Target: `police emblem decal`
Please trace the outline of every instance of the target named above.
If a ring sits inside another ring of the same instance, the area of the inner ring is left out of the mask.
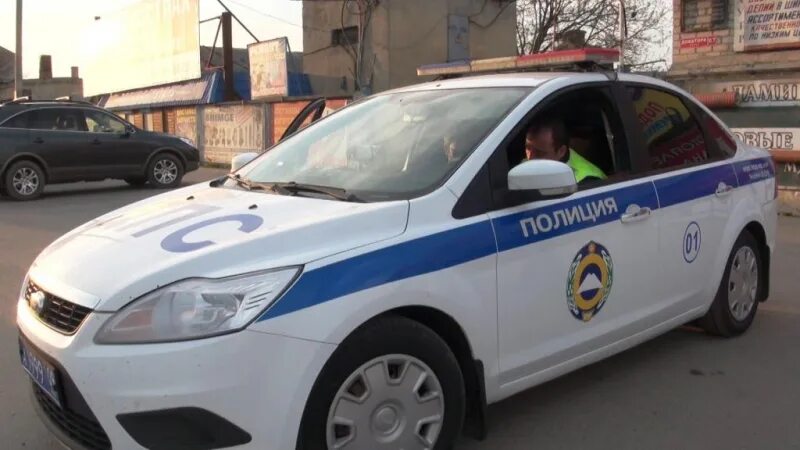
[[[607,249],[602,245],[591,240],[580,249],[571,263],[567,279],[566,288],[567,303],[570,311],[575,318],[587,322],[597,314],[604,305],[610,293],[613,283],[613,264],[611,256]]]

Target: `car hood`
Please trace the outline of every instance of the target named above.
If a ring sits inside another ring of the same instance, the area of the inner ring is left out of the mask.
[[[39,255],[31,268],[30,277],[43,288],[78,304],[101,311],[115,311],[134,299],[159,287],[183,279],[195,277],[221,277],[271,268],[305,264],[314,260],[397,236],[406,230],[409,201],[358,203],[280,195],[225,188],[215,188],[203,183],[138,202],[95,219],[62,236]]]

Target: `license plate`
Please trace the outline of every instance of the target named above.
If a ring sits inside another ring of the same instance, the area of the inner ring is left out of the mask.
[[[37,385],[60,407],[61,405],[58,382],[57,371],[53,366],[45,361],[33,350],[24,342],[20,339],[19,343],[20,347],[20,354],[22,365],[25,370]]]

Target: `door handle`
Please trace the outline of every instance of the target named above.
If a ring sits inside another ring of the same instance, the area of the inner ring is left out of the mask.
[[[44,143],[44,141],[41,137],[37,137],[33,139],[33,142],[39,144]]]
[[[647,207],[638,207],[638,205],[631,205],[627,208],[626,212],[621,215],[620,220],[624,223],[631,223],[640,221],[648,219],[651,216],[652,212],[651,208]]]
[[[718,186],[714,194],[718,197],[724,197],[728,195],[735,189],[734,186],[728,185],[727,183],[721,182]]]

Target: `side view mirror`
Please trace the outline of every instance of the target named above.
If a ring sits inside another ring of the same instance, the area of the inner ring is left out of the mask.
[[[126,126],[124,131],[122,134],[123,137],[128,137],[135,132],[135,128],[134,128],[130,126]]]
[[[558,161],[546,160],[530,160],[517,165],[508,172],[508,187],[510,191],[523,191],[536,193],[543,198],[553,198],[566,196],[577,191],[577,183],[572,169],[566,164]]]
[[[236,171],[257,157],[260,154],[252,152],[242,153],[237,155],[232,158],[231,165],[231,173]]]

